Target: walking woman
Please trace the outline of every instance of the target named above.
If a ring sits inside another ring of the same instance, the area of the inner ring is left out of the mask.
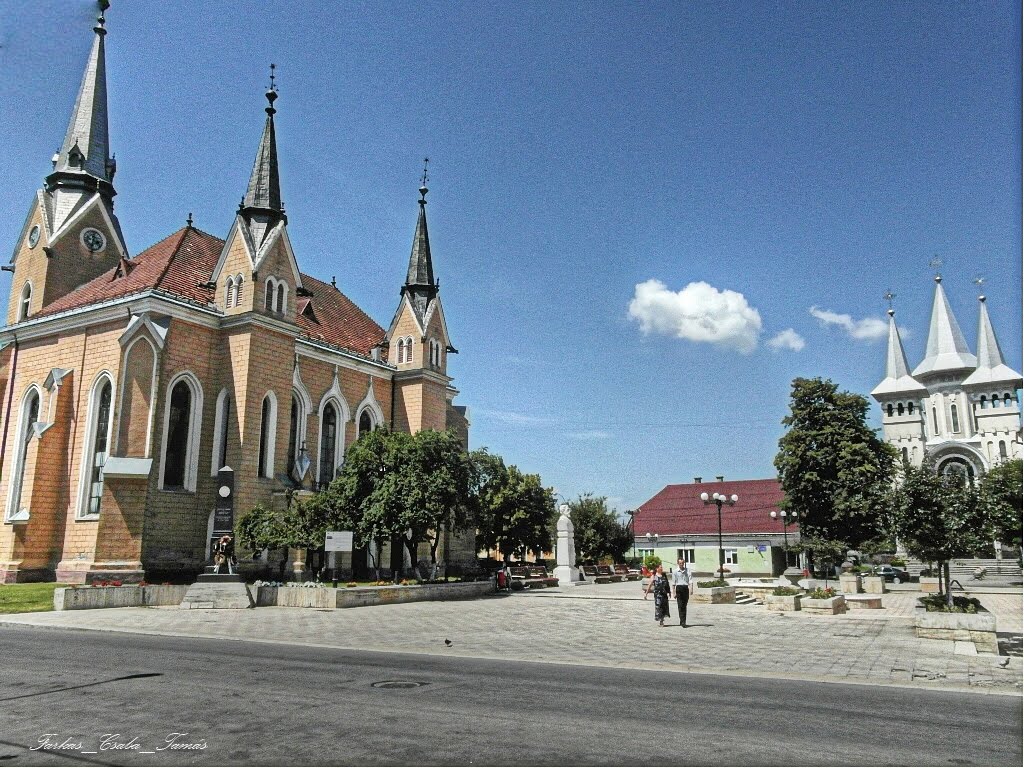
[[[668,579],[664,572],[663,566],[659,564],[646,589],[644,595],[645,601],[653,589],[655,597],[655,620],[659,622],[660,626],[665,627],[665,618],[670,618],[669,605],[670,584]]]

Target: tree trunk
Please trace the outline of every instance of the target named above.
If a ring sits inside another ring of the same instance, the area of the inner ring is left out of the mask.
[[[947,607],[951,608],[953,605],[953,597],[951,592],[950,579],[950,565],[948,560],[943,564],[944,568],[944,578],[943,580],[946,592],[946,601]]]
[[[431,572],[429,578],[432,581],[438,579],[437,572],[438,567],[437,560],[437,551],[441,537],[441,533],[439,529],[430,541]]]

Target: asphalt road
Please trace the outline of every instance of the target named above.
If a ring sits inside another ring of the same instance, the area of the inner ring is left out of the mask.
[[[0,765],[580,765],[1022,765],[1021,697],[912,689],[450,658],[439,655],[387,654],[244,642],[174,638],[0,625]]]

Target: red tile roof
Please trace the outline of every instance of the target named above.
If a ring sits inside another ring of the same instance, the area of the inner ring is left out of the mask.
[[[722,531],[726,534],[750,533],[754,534],[783,533],[781,518],[769,516],[772,510],[778,511],[783,498],[783,492],[777,479],[765,479],[669,485],[638,508],[634,520],[635,534],[642,537],[645,533],[700,535],[718,533],[718,515],[715,503],[704,504],[699,495],[706,491],[711,498],[716,492],[729,496],[736,494],[739,498],[735,506],[722,506]],[[787,528],[791,532],[798,530],[793,523]]]
[[[197,229],[186,227],[145,250],[127,262],[123,260],[112,269],[44,307],[33,318],[51,315],[152,290],[157,290],[203,305],[212,304],[216,289],[207,286],[224,245],[223,240]],[[347,297],[333,286],[302,274],[303,286],[312,293],[312,297],[299,297],[296,319],[301,336],[368,357],[374,345],[383,340],[386,332]],[[307,310],[312,303],[312,314]]]

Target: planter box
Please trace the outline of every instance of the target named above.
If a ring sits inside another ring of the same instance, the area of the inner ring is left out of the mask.
[[[782,611],[799,611],[802,607],[802,595],[777,595],[767,594],[764,599],[764,604],[769,610]]]
[[[939,585],[940,579],[937,577],[920,577],[919,581],[920,591],[928,593],[939,593]]]
[[[983,608],[977,614],[934,612],[929,612],[922,606],[917,606],[914,613],[915,631],[916,636],[924,638],[973,642],[978,652],[985,653],[998,654],[995,616]]]
[[[728,586],[726,587],[712,587],[708,588],[696,587],[691,600],[696,603],[723,604],[735,604],[735,587]]]
[[[856,575],[842,574],[839,577],[840,590],[846,594],[857,594],[860,590],[860,577]]]
[[[887,592],[884,579],[880,576],[865,576],[862,580],[863,591],[868,594],[883,594]]]
[[[54,610],[72,610],[167,605],[179,605],[188,589],[188,585],[148,585],[144,587],[136,585],[115,587],[69,587],[57,588],[54,592]]]
[[[858,609],[883,609],[881,594],[864,594],[862,595],[849,595],[845,596],[847,608],[850,610]]]
[[[812,599],[805,596],[801,602],[801,610],[806,613],[831,615],[842,614],[846,612],[846,601],[844,595],[838,595],[834,597],[826,599]]]
[[[315,588],[261,586],[257,588],[256,605],[262,607],[346,608],[423,601],[474,599],[493,594],[495,589],[493,583],[489,580],[477,582],[454,582],[446,584],[396,585],[341,588],[319,587]]]

